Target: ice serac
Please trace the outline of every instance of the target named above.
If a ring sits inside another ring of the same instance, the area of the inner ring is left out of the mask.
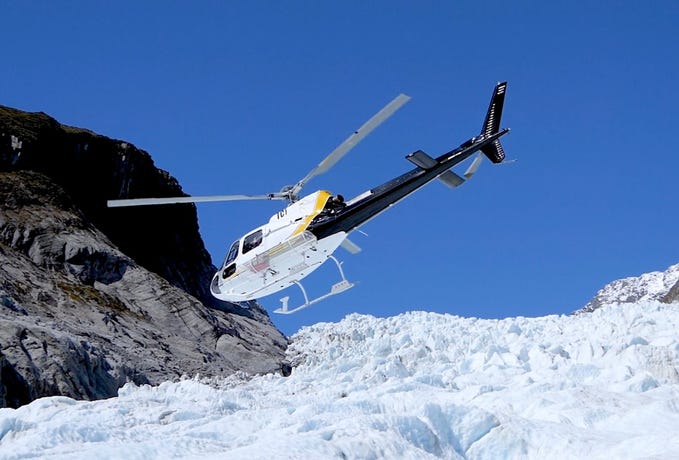
[[[601,459],[679,459],[679,306],[650,301],[621,306],[609,305],[590,313],[530,318],[481,319],[418,311],[387,318],[353,314],[336,323],[320,323],[305,327],[293,336],[287,354],[296,367],[288,378],[272,374],[242,380],[238,374],[224,379],[185,379],[153,386],[127,383],[116,397],[88,403],[61,397],[42,398],[18,409],[0,409],[0,459],[51,458],[179,458],[263,460],[276,459]]]
[[[598,291],[594,297],[577,313],[594,311],[604,305],[612,305],[656,300],[667,304],[679,301],[679,264],[671,266],[664,271],[656,271],[643,274],[637,277],[628,277],[611,282]]]
[[[195,206],[188,205],[140,210],[106,208],[106,199],[134,194],[162,196],[183,194],[175,178],[155,167],[149,155],[128,143],[110,139],[85,130],[63,126],[45,114],[23,112],[0,106],[0,406],[18,407],[42,396],[62,395],[80,399],[98,399],[114,396],[127,381],[155,384],[185,375],[225,376],[238,371],[247,373],[288,372],[284,354],[288,339],[274,327],[265,311],[253,303],[250,310],[215,300],[206,289],[215,269],[199,234]]]

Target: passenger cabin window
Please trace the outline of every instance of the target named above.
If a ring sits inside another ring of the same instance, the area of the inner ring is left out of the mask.
[[[245,254],[251,250],[255,248],[260,245],[262,241],[263,233],[261,229],[260,229],[245,237],[243,242],[243,246],[242,253]]]
[[[230,248],[226,258],[223,265],[224,267],[226,266],[233,261],[237,257],[238,253],[239,244],[239,240],[236,240],[232,245]]]

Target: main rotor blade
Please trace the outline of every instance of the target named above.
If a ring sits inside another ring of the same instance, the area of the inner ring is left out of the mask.
[[[357,130],[353,133],[327,156],[323,161],[292,188],[292,194],[297,195],[307,182],[314,177],[327,171],[333,166],[359,142],[388,118],[403,105],[410,100],[410,96],[404,94],[400,94],[390,102],[382,109],[366,122]]]
[[[209,196],[170,197],[166,198],[147,198],[129,199],[107,200],[107,207],[120,207],[150,205],[172,204],[205,202],[230,201],[247,200],[282,200],[287,199],[287,195],[276,194],[258,195],[231,195]]]

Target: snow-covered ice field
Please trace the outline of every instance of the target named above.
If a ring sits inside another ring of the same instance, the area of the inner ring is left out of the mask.
[[[651,302],[605,307],[587,315],[487,320],[421,312],[414,312],[384,319],[354,314],[335,324],[325,323],[307,327],[294,336],[288,354],[295,367],[292,376],[267,375],[248,379],[237,376],[210,382],[195,377],[154,387],[126,384],[115,398],[91,403],[61,397],[43,398],[18,409],[0,409],[0,458],[139,459],[168,458],[279,459],[483,458],[586,459],[679,459],[679,306]]]

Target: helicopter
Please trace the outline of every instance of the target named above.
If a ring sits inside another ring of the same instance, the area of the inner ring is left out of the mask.
[[[333,254],[340,246],[354,255],[362,250],[349,239],[348,235],[387,209],[435,179],[452,188],[460,186],[476,172],[485,155],[492,163],[502,163],[506,156],[499,138],[508,133],[510,128],[499,129],[504,102],[507,82],[501,82],[495,86],[480,134],[469,139],[456,148],[435,158],[419,149],[405,157],[415,168],[379,186],[370,189],[349,200],[340,195],[322,189],[300,198],[301,189],[313,178],[328,171],[360,141],[392,115],[411,98],[401,93],[355,131],[303,178],[294,185],[284,187],[280,192],[258,195],[234,195],[115,199],[106,201],[109,207],[152,205],[243,200],[287,200],[287,206],[272,216],[267,223],[249,232],[232,243],[222,264],[211,280],[210,289],[212,295],[221,300],[236,303],[246,302],[273,294],[296,284],[301,290],[305,302],[294,308],[289,308],[289,296],[281,298],[281,306],[274,313],[291,314],[352,288],[355,284],[346,279],[341,263]],[[329,260],[333,260],[342,280],[332,285],[329,292],[310,300],[301,281]],[[476,154],[462,178],[450,169]]]

